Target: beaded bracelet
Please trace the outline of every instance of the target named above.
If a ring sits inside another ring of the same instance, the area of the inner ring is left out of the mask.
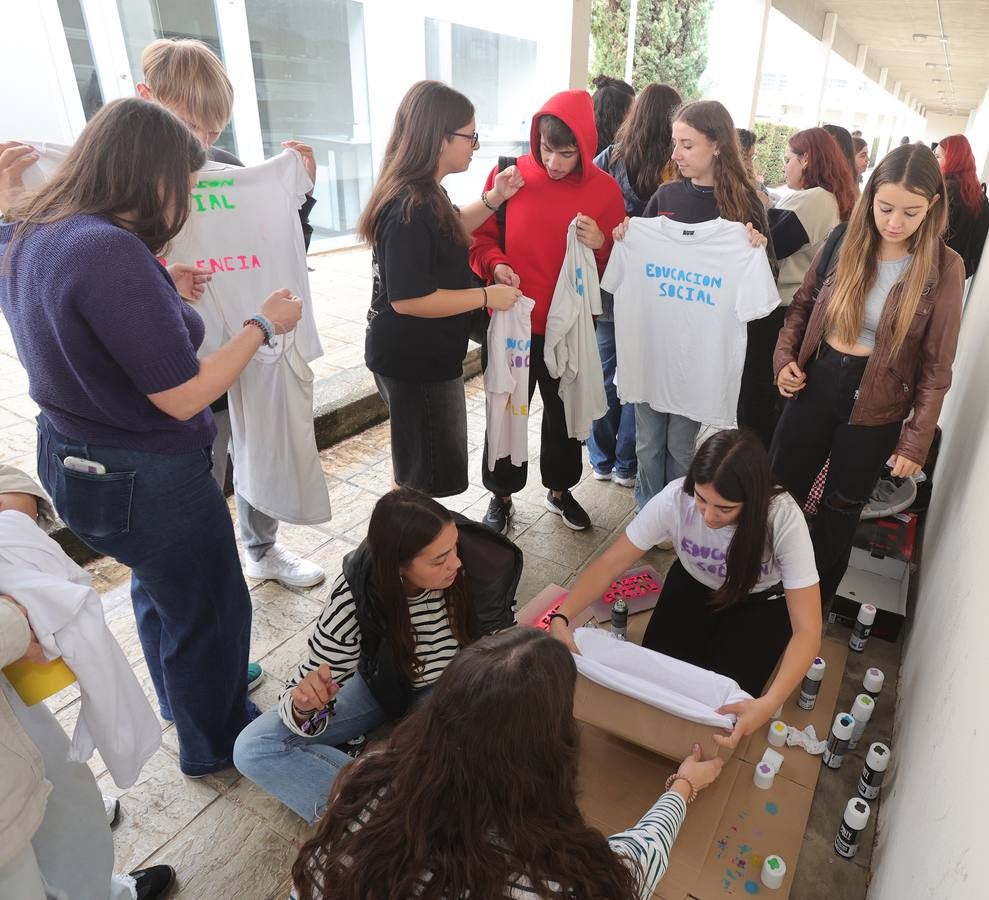
[[[481,194],[481,198],[483,205],[492,211],[497,211],[498,207],[494,206],[490,204],[487,198],[487,190],[482,190]]]
[[[698,792],[696,788],[690,780],[679,773],[675,773],[666,780],[665,787],[665,791],[670,791],[673,784],[678,780],[683,780],[690,786],[690,796],[684,801],[688,806],[697,798]]]
[[[266,318],[260,314],[256,314],[243,321],[243,328],[253,324],[261,330],[264,338],[262,343],[272,349],[276,346],[273,341],[275,335],[275,331],[271,322]]]

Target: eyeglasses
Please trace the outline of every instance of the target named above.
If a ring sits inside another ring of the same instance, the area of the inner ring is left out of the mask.
[[[458,136],[470,140],[473,148],[477,148],[479,145],[479,136],[477,132],[470,133],[448,132],[449,135],[454,136]]]

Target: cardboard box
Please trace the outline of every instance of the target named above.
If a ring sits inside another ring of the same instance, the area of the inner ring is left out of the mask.
[[[876,553],[908,562],[913,561],[918,520],[917,513],[901,513],[889,517],[860,521],[853,539],[853,545],[870,553]]]
[[[910,575],[910,563],[892,557],[873,554],[853,547],[847,571],[839,586],[827,621],[853,626],[861,604],[870,603],[877,607],[877,614],[872,630],[873,636],[890,641],[896,641],[905,619]]]

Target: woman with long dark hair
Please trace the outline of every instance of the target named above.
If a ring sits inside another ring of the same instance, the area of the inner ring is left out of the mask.
[[[635,827],[608,839],[585,822],[576,804],[579,736],[572,712],[577,669],[568,649],[535,628],[517,628],[479,640],[456,656],[427,702],[341,775],[315,835],[303,844],[292,871],[298,900],[371,900],[375,898],[538,898],[583,897],[613,900],[648,900],[665,872],[671,847],[686,814],[686,801],[712,782],[721,771],[721,760],[701,761],[699,747],[682,763],[672,783]]]
[[[641,216],[646,203],[660,185],[674,177],[675,166],[671,164],[672,140],[672,116],[682,101],[676,89],[664,84],[649,84],[637,97],[631,111],[619,129],[614,144],[607,145],[594,159],[595,164],[611,174],[621,188],[627,216]],[[605,290],[602,294],[602,313],[596,320],[596,338],[601,359],[609,412],[594,422],[587,446],[594,477],[599,480],[612,480],[625,487],[634,487],[637,470],[635,450],[635,406],[619,402],[615,385],[616,357],[613,296]]]
[[[465,96],[438,81],[421,81],[412,86],[400,103],[380,171],[369,200],[357,223],[357,233],[372,249],[373,286],[366,337],[365,361],[390,412],[391,452],[394,482],[439,498],[464,492],[468,484],[466,413],[462,365],[467,350],[469,315],[475,309],[510,309],[521,294],[517,287],[501,284],[473,288],[468,258],[470,235],[498,206],[518,191],[523,182],[516,167],[509,167],[495,177],[493,188],[462,210],[453,205],[441,183],[445,176],[466,170],[479,143],[472,104]]]
[[[53,178],[36,193],[21,196],[8,208],[0,232],[0,304],[29,377],[31,397],[39,404],[38,475],[62,519],[88,546],[132,568],[131,595],[139,635],[164,718],[174,718],[179,738],[179,764],[184,774],[201,775],[229,767],[234,737],[258,712],[245,693],[252,608],[226,503],[210,473],[215,427],[209,405],[227,391],[263,343],[296,327],[302,304],[286,290],[275,292],[227,343],[200,361],[195,354],[205,335],[200,315],[181,299],[171,276],[157,259],[184,225],[190,210],[190,192],[206,151],[185,125],[162,107],[134,98],[107,103],[91,120]]]
[[[826,459],[831,455],[823,495],[811,528],[823,602],[830,602],[846,570],[859,516],[888,460],[895,478],[917,475],[927,458],[945,394],[949,387],[961,316],[964,269],[962,259],[941,240],[947,218],[942,177],[933,153],[922,145],[906,144],[890,152],[873,171],[855,207],[837,257],[818,292],[817,271],[821,259],[815,259],[792,302],[773,357],[779,393],[788,399],[773,439],[771,456],[773,471],[801,505]]]
[[[948,223],[945,239],[946,244],[964,259],[966,278],[974,275],[979,265],[989,229],[989,202],[986,195],[986,185],[979,182],[972,148],[964,135],[958,134],[941,139],[934,151],[945,181],[948,213]]]
[[[594,78],[593,84],[596,89],[592,96],[594,117],[598,138],[596,153],[599,154],[614,142],[617,133],[627,116],[635,98],[634,88],[625,81],[600,74]]]
[[[234,750],[235,765],[243,773],[310,822],[316,820],[338,772],[351,758],[339,748],[384,723],[401,719],[409,709],[422,701],[458,651],[483,635],[514,624],[512,604],[521,570],[521,552],[507,539],[485,527],[454,515],[439,503],[414,490],[401,488],[383,496],[374,507],[365,541],[344,558],[341,573],[310,636],[308,651],[282,695],[278,707],[268,710],[239,735]]]
[[[822,624],[818,580],[809,533],[802,512],[790,495],[772,480],[765,450],[753,433],[728,429],[710,436],[698,450],[684,478],[672,481],[648,503],[618,539],[580,575],[550,625],[550,633],[574,649],[568,621],[605,592],[613,580],[636,563],[646,551],[669,538],[677,558],[666,577],[661,595],[643,637],[643,646],[730,677],[755,698],[723,710],[739,714],[732,737],[715,739],[734,746],[742,737],[760,728],[798,685],[820,646]],[[779,671],[770,685],[766,683],[779,661]]]
[[[679,178],[660,186],[644,208],[643,217],[665,216],[686,224],[707,222],[719,218],[748,225],[753,242],[766,246],[771,266],[775,266],[766,210],[743,163],[734,124],[726,108],[718,101],[698,101],[684,105],[674,116],[672,128],[673,140],[672,160],[679,170]],[[700,423],[682,415],[654,410],[647,403],[635,403],[637,461],[636,508],[641,509],[671,481],[684,475],[692,457]],[[738,419],[740,425],[755,428],[767,403],[765,395],[757,394],[749,376],[750,356],[765,346],[772,346],[776,335],[759,340],[758,322],[749,323],[748,349],[739,392]],[[628,219],[614,230],[615,240],[624,239]]]
[[[855,149],[851,133],[842,126],[827,123],[820,127],[832,136],[839,148],[853,180],[857,182],[857,170]]]

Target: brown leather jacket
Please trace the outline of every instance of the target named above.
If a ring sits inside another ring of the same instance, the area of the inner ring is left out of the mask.
[[[912,409],[913,415],[903,428],[895,453],[922,465],[925,461],[933,439],[944,396],[951,383],[951,370],[955,354],[962,312],[962,296],[965,274],[962,258],[941,241],[936,267],[932,270],[903,345],[893,360],[888,360],[901,290],[900,285],[894,286],[883,309],[877,329],[875,347],[864,372],[850,420],[852,425],[879,425],[906,420]],[[773,363],[775,377],[787,363],[795,362],[803,372],[824,337],[824,315],[833,290],[835,275],[833,264],[818,293],[816,286],[816,274],[820,259],[820,251],[795,294],[777,343]]]

